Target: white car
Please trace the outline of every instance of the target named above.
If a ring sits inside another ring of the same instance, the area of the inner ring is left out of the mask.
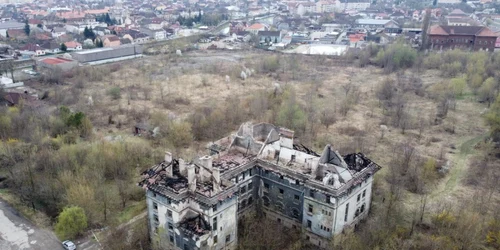
[[[62,244],[64,248],[64,249],[69,250],[76,250],[76,245],[71,241],[67,240],[63,242],[62,243]]]

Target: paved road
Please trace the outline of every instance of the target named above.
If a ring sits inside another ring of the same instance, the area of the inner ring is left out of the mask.
[[[63,249],[60,242],[52,232],[48,230],[38,228],[29,221],[23,217],[13,208],[4,201],[0,199],[0,250],[20,250],[24,249],[45,250],[61,250]]]

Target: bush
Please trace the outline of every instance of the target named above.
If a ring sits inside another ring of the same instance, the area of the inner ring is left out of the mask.
[[[446,77],[452,77],[456,76],[462,72],[463,68],[461,63],[459,62],[455,62],[451,63],[443,64],[438,68],[441,70],[441,74]]]
[[[383,68],[385,72],[393,72],[399,69],[403,69],[412,67],[415,62],[417,58],[417,54],[416,50],[412,49],[412,48],[402,43],[398,43],[378,52],[376,59],[377,64]]]
[[[118,87],[113,87],[108,90],[107,94],[112,97],[113,100],[117,100],[121,98],[121,89]]]
[[[261,71],[265,73],[272,72],[274,72],[278,70],[280,66],[279,58],[276,56],[270,56],[265,58],[264,58],[261,63]]]
[[[87,227],[87,218],[83,209],[77,206],[73,206],[69,207],[66,207],[61,213],[58,217],[58,220],[55,228],[57,236],[62,240],[74,238],[82,233]]]

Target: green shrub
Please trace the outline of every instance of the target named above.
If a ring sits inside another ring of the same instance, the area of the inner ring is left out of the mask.
[[[61,213],[58,217],[57,223],[55,226],[55,230],[58,237],[62,240],[68,239],[72,239],[81,234],[87,227],[87,218],[83,209],[77,206],[72,206],[70,207],[66,207]]]
[[[113,100],[117,100],[121,98],[121,89],[118,87],[113,87],[108,90],[107,94],[112,97]]]

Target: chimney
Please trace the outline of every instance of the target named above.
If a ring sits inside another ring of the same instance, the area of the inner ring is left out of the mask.
[[[221,188],[220,172],[219,168],[214,168],[212,169],[213,185],[213,191],[214,193],[218,193],[218,192],[222,191]]]
[[[203,166],[204,167],[209,170],[212,170],[212,157],[208,155],[206,155],[200,158],[201,163]]]
[[[172,156],[171,152],[165,151],[165,155],[164,160],[167,164],[168,163],[172,162]]]
[[[187,166],[188,180],[188,185],[189,191],[194,192],[195,192],[196,188],[196,178],[195,167],[193,164],[189,164],[191,165]]]
[[[169,166],[165,169],[167,173],[168,178],[169,177],[173,177],[173,165],[171,165]]]
[[[179,161],[179,170],[181,175],[186,176],[187,172],[186,164],[184,160],[180,158],[179,157],[178,163]]]

